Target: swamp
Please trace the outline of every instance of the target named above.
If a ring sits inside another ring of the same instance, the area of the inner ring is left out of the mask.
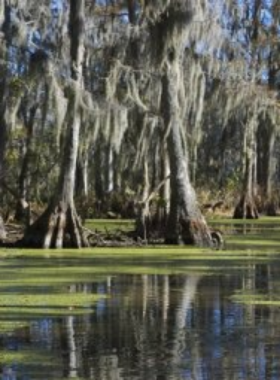
[[[0,0],[0,380],[273,380],[280,379],[280,127],[280,9],[278,0]]]
[[[280,375],[279,315],[280,311],[280,218],[264,217],[258,220],[246,221],[219,217],[208,220],[210,225],[218,225],[227,240],[222,250],[179,246],[116,247],[52,250],[0,249],[0,352],[1,380],[37,379],[51,380],[74,379],[117,380],[242,379],[278,379]],[[91,220],[88,225],[104,229],[104,224]],[[111,220],[109,228],[119,227],[119,220],[114,224]],[[133,225],[126,221],[128,230]]]

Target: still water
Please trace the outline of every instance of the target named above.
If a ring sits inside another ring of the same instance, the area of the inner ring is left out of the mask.
[[[191,268],[186,274],[152,274],[130,274],[129,267],[123,272],[103,275],[95,267],[92,283],[88,277],[90,270],[86,272],[84,283],[81,275],[78,283],[54,285],[40,280],[40,270],[36,280],[16,285],[9,284],[9,277],[16,271],[22,277],[22,269],[28,260],[19,261],[0,267],[0,275],[8,284],[1,289],[1,294],[24,297],[40,294],[44,301],[44,294],[51,291],[55,294],[62,290],[70,294],[98,294],[102,296],[95,301],[86,301],[84,312],[74,306],[65,307],[63,313],[59,313],[59,304],[49,305],[50,301],[46,298],[47,311],[27,298],[25,309],[17,308],[16,302],[0,306],[0,366],[2,380],[19,380],[39,379],[49,380],[78,379],[113,380],[178,380],[192,379],[196,380],[233,379],[280,379],[280,319],[279,306],[248,305],[235,302],[231,297],[237,292],[250,290],[260,295],[280,294],[280,267],[277,262],[272,264],[247,264],[233,273],[228,267],[223,273],[200,273]],[[38,270],[33,260],[30,260],[28,278]],[[63,268],[69,264],[61,262]],[[55,282],[55,275],[50,282]]]

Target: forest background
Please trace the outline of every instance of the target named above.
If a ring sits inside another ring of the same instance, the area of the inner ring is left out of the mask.
[[[0,213],[6,224],[12,219],[23,224],[25,229],[21,245],[41,247],[88,246],[89,241],[81,220],[101,217],[136,218],[135,238],[147,239],[155,235],[168,243],[212,245],[211,232],[202,214],[203,210],[220,208],[224,212],[237,218],[257,218],[260,212],[276,216],[279,204],[279,122],[280,6],[276,0],[102,0],[25,0],[0,0],[0,195]],[[2,221],[0,230],[2,239],[6,237],[5,226]]]

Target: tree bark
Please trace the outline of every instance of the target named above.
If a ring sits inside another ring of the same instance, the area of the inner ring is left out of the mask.
[[[8,85],[8,69],[6,66],[6,70],[3,70],[0,80],[0,188],[2,188],[2,183],[4,179],[5,175],[5,154],[7,138],[8,128],[7,115],[8,117],[8,94],[9,90]],[[0,52],[0,58],[6,61],[7,59],[7,53],[8,49],[11,44],[11,22],[10,7],[6,1],[4,3],[3,0],[0,4],[0,27],[1,31],[3,31],[5,39],[5,43],[1,45]],[[6,235],[3,219],[0,214],[0,239],[5,237]]]
[[[2,242],[6,237],[6,231],[5,229],[4,222],[1,216],[0,217],[0,242]]]
[[[136,22],[136,4],[135,0],[127,0],[127,4],[128,10],[129,21],[131,24],[135,24]]]
[[[105,188],[104,179],[102,171],[100,169],[104,164],[102,154],[104,151],[104,144],[101,138],[100,137],[97,141],[96,146],[94,153],[94,187],[95,195],[96,199],[100,202],[100,204],[104,201],[105,195]],[[102,212],[101,207],[96,210],[98,214]]]
[[[112,143],[108,143],[105,150],[105,178],[106,192],[107,194],[111,193],[114,189],[114,155],[113,148],[111,144]]]
[[[0,85],[0,191],[2,191],[2,185],[5,175],[5,153],[7,134],[7,125],[5,116],[6,104],[7,91],[5,78],[1,80]],[[3,220],[0,214],[0,241],[2,241],[6,236],[6,232]]]
[[[159,224],[159,225],[163,226],[166,225],[167,216],[169,215],[170,207],[170,164],[167,146],[166,142],[164,142],[163,149],[162,148],[161,167],[161,181],[164,181],[164,183],[160,190],[159,195],[160,193],[160,203],[158,204],[157,217]]]
[[[143,185],[142,200],[140,205],[139,206],[139,210],[136,221],[136,234],[145,241],[150,237],[150,227],[151,222],[149,204],[149,195],[150,187],[149,174],[149,170],[147,158],[144,159],[143,168]]]
[[[243,188],[242,192],[241,197],[234,211],[233,218],[238,219],[257,219],[259,214],[256,206],[254,197],[256,184],[255,182],[254,169],[256,149],[256,141],[255,126],[256,120],[252,119],[246,126],[245,134],[248,137],[244,140],[246,141],[245,148],[245,168],[244,172]]]
[[[19,178],[19,199],[17,203],[15,217],[16,220],[25,222],[28,226],[30,223],[30,214],[29,195],[28,195],[30,179],[30,164],[32,159],[33,149],[33,144],[34,128],[35,118],[38,106],[37,102],[30,108],[29,113],[29,118],[26,114],[24,118],[25,119],[26,133],[27,135],[25,145],[25,152],[23,157],[21,170]],[[27,114],[27,109],[23,111]]]
[[[122,167],[120,154],[114,151],[113,156],[113,167],[114,165],[113,174],[113,185],[114,191],[116,191],[120,193],[123,191],[122,184]]]
[[[71,68],[71,74],[73,82],[73,89],[68,100],[67,121],[67,129],[64,144],[62,161],[60,171],[60,176],[56,193],[52,199],[49,206],[40,218],[32,225],[27,229],[22,242],[24,246],[33,246],[45,248],[61,248],[67,246],[78,248],[89,245],[83,232],[81,221],[77,214],[74,202],[74,194],[76,170],[81,119],[81,113],[79,101],[80,97],[79,94],[82,90],[83,86],[83,73],[82,68],[84,57],[84,0],[70,0],[70,20],[69,24],[70,42]]]
[[[265,125],[263,123],[259,126],[257,135],[258,147],[257,157],[258,161],[258,183],[262,191],[262,200],[263,210],[267,215],[272,216],[276,216],[278,206],[276,200],[273,196],[273,190],[272,186],[273,182],[273,176],[275,173],[275,168],[273,156],[276,134],[275,128],[270,121],[271,120],[266,120]]]
[[[5,151],[7,136],[7,130],[8,128],[5,115],[6,114],[7,104],[7,84],[5,79],[3,78],[1,82],[0,83],[0,181],[3,180],[5,174],[4,171],[4,165]]]
[[[165,242],[168,244],[178,244],[182,243],[203,246],[212,246],[211,233],[202,214],[198,206],[195,192],[191,184],[190,180],[188,162],[188,153],[184,151],[183,147],[182,132],[182,120],[179,114],[178,93],[177,94],[179,85],[178,68],[175,62],[167,69],[162,81],[163,87],[162,96],[163,102],[162,107],[164,115],[165,129],[170,131],[167,139],[167,144],[170,160],[170,170],[171,174],[170,179],[171,193],[170,210]]]
[[[86,151],[79,155],[79,156],[77,164],[76,175],[76,192],[82,195],[87,201],[89,194],[89,162],[88,151]]]

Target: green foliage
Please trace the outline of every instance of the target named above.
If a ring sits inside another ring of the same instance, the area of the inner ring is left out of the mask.
[[[224,187],[224,192],[227,193],[235,194],[239,192],[241,188],[242,184],[242,173],[238,170],[236,170],[226,179]]]

